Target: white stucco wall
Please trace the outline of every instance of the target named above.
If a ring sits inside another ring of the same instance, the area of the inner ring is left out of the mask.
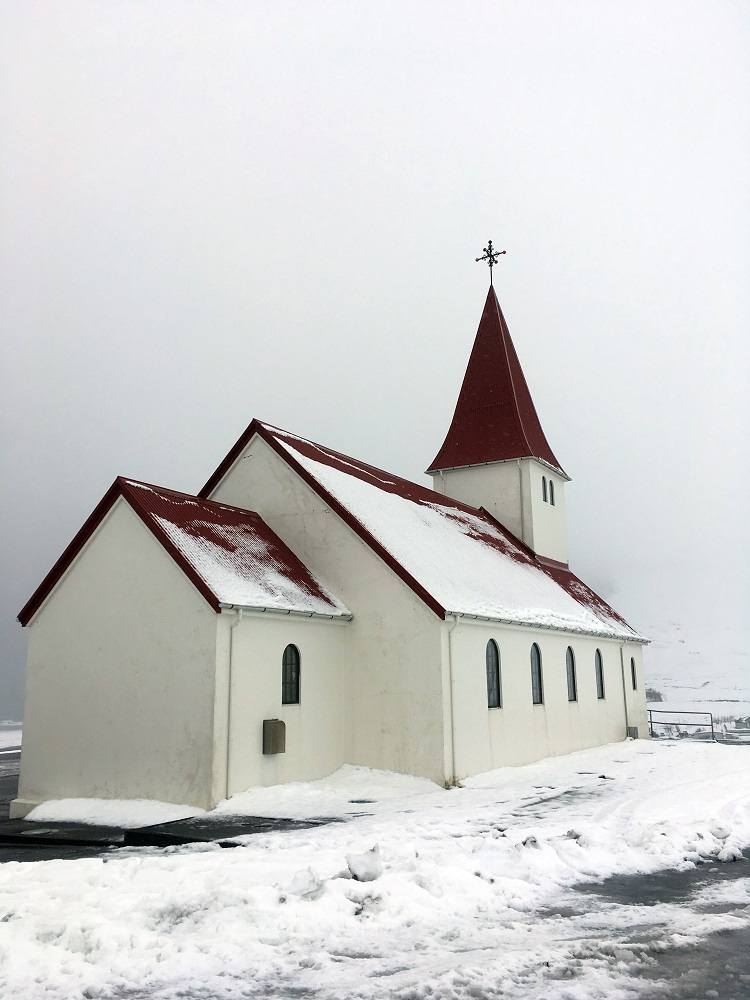
[[[534,459],[523,459],[450,470],[433,475],[433,488],[438,492],[475,507],[483,507],[536,553],[561,562],[568,561],[567,530],[564,489],[565,480]],[[543,500],[542,477],[554,483],[555,504]]]
[[[567,524],[565,500],[565,479],[534,460],[528,460],[524,463],[527,467],[528,485],[531,510],[532,538],[530,544],[535,553],[564,563],[568,562]],[[548,501],[543,500],[543,477],[547,481]],[[554,484],[554,505],[550,501],[549,482]]]
[[[630,681],[630,656],[640,665],[640,646],[625,643],[625,692],[623,686],[619,642],[590,637],[459,619],[458,625],[445,622],[446,638],[450,629],[456,757],[455,772],[457,779],[502,766],[523,764],[545,757],[625,739],[626,733],[625,696],[628,701],[628,726],[639,725],[640,735],[645,737],[645,701],[639,665],[639,689],[633,693]],[[488,709],[485,653],[488,640],[496,640],[501,658],[502,708]],[[538,643],[542,655],[544,704],[532,704],[530,654],[533,641]],[[578,700],[570,703],[567,696],[566,648],[572,646],[576,660]],[[605,699],[597,698],[594,662],[596,648],[602,652],[605,683]]]
[[[257,785],[266,786],[289,781],[305,781],[325,776],[346,762],[345,735],[348,723],[346,696],[350,623],[268,613],[244,613],[238,623],[235,612],[223,612],[219,622],[218,663],[223,676],[220,689],[224,690],[229,682],[231,654],[231,700],[217,721],[216,748],[217,799]],[[282,657],[287,644],[295,644],[300,654],[300,704],[282,705]],[[280,719],[286,723],[286,751],[281,754],[262,754],[262,732],[264,719]],[[226,747],[227,724],[231,737]]]
[[[217,616],[123,499],[119,499],[30,624],[23,749],[19,793],[12,815],[22,815],[40,801],[65,797],[150,798],[205,807],[212,805],[212,760]]]
[[[442,783],[445,779],[443,762],[445,752],[442,703],[441,621],[261,438],[255,437],[212,495],[211,499],[255,509],[325,585],[343,600],[354,616],[346,630],[348,647],[343,689],[345,728],[342,737],[346,762],[422,775]],[[319,753],[329,755],[332,749],[322,744]]]

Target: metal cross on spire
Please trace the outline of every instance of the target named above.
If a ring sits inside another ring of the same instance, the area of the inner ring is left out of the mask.
[[[487,260],[490,270],[491,287],[493,283],[492,278],[492,268],[498,261],[499,256],[506,253],[506,251],[497,251],[493,249],[492,241],[490,240],[488,243],[487,247],[483,248],[484,252],[483,256],[475,259],[476,262]]]

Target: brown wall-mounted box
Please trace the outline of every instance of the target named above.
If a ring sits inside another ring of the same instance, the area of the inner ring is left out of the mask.
[[[276,719],[263,720],[263,754],[285,753],[286,727],[284,721]]]

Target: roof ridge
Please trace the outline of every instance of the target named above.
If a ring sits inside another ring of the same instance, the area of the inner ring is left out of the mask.
[[[230,511],[252,516],[263,520],[262,516],[256,511],[203,497],[198,494],[192,494],[145,482],[118,476],[115,482],[120,482],[129,488],[132,486],[145,488],[155,492],[186,499],[201,505]]]

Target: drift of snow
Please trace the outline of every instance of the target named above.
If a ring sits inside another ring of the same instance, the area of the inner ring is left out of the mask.
[[[22,738],[22,731],[20,723],[0,723],[0,749],[16,747],[21,746]]]
[[[376,844],[370,850],[360,854],[348,854],[345,859],[349,871],[354,879],[360,882],[367,882],[377,880],[382,874],[383,868],[378,845]]]
[[[128,829],[169,822],[202,814],[204,810],[189,806],[142,799],[134,800],[118,800],[70,798],[69,799],[49,800],[34,808],[25,818],[29,821],[49,823],[54,822],[73,822],[83,824]]]
[[[351,765],[344,765],[328,777],[311,782],[290,782],[284,785],[252,788],[218,804],[213,813],[237,816],[282,817],[292,819],[315,819],[323,817],[340,817],[369,811],[373,803],[381,804],[398,800],[414,800],[415,796],[434,794],[440,787],[428,779]]]
[[[0,865],[0,995],[20,1000],[129,997],[172,1000],[184,995],[228,999],[302,996],[331,1000],[410,1000],[512,997],[537,1000],[635,997],[644,984],[636,978],[658,949],[695,941],[712,931],[750,925],[748,878],[725,887],[725,898],[737,900],[733,912],[717,913],[695,904],[614,907],[588,897],[572,917],[562,916],[574,885],[614,875],[719,862],[750,843],[750,750],[720,745],[629,741],[474,777],[451,791],[400,776],[379,773],[368,787],[362,768],[351,768],[321,783],[330,810],[335,786],[345,822],[239,838],[239,850],[202,845],[176,849],[129,849],[95,859]],[[383,874],[368,883],[342,877],[346,857],[364,854],[378,843]],[[278,815],[286,815],[289,804],[282,789],[265,789],[267,807],[278,793]],[[318,782],[311,782],[306,801],[314,809]],[[346,815],[354,800],[365,799],[357,816]]]

